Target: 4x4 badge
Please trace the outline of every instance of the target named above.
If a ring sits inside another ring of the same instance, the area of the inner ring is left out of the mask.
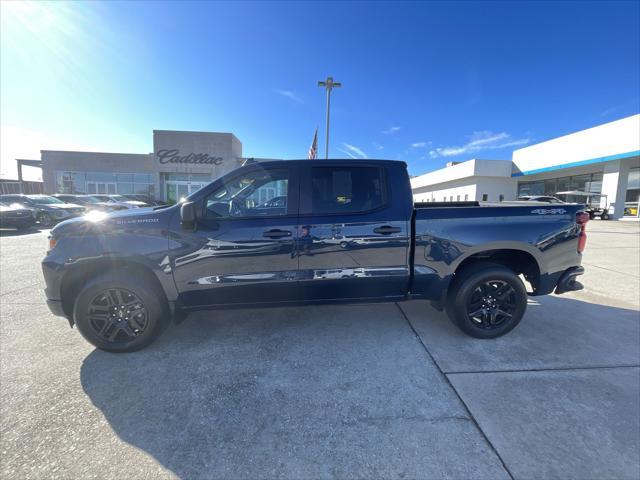
[[[562,208],[545,209],[539,208],[541,209],[535,209],[530,212],[532,213],[541,215],[548,214],[565,214],[566,210]]]

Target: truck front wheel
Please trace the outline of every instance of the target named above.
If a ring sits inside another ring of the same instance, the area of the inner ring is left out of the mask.
[[[168,314],[165,299],[144,276],[129,272],[109,272],[90,281],[79,294],[74,305],[74,320],[81,334],[93,345],[103,350],[120,353],[136,351],[145,347],[154,341],[167,324]]]
[[[500,265],[486,262],[481,262],[464,270],[454,278],[447,299],[446,311],[451,321],[467,334],[476,338],[486,339],[499,337],[509,332],[519,323],[523,316],[527,305],[527,295],[525,287],[519,277],[511,270]]]

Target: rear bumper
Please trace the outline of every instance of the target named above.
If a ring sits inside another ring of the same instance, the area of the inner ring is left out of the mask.
[[[581,283],[576,280],[576,278],[584,273],[584,267],[580,266],[576,266],[568,269],[563,273],[557,283],[555,291],[556,294],[560,294],[572,291],[582,290],[584,287]]]

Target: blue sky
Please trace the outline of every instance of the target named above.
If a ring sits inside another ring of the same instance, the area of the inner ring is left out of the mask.
[[[407,161],[413,175],[470,158],[509,159],[516,148],[640,112],[640,2],[503,2],[374,2],[318,3],[122,2],[34,3],[2,2],[1,85],[0,119],[3,175],[12,175],[14,157],[38,158],[39,149],[75,149],[146,153],[152,150],[152,129],[219,131],[234,132],[243,142],[245,156],[280,158],[305,158],[315,127],[320,126],[320,152],[323,156],[325,96],[315,83],[329,74],[344,85],[332,95],[331,157],[397,158]]]

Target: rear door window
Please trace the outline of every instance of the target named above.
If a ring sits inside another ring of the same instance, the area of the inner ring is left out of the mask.
[[[311,208],[312,214],[341,214],[360,213],[375,210],[385,205],[387,201],[386,185],[384,172],[383,168],[367,166],[338,166],[334,167],[311,167]]]

